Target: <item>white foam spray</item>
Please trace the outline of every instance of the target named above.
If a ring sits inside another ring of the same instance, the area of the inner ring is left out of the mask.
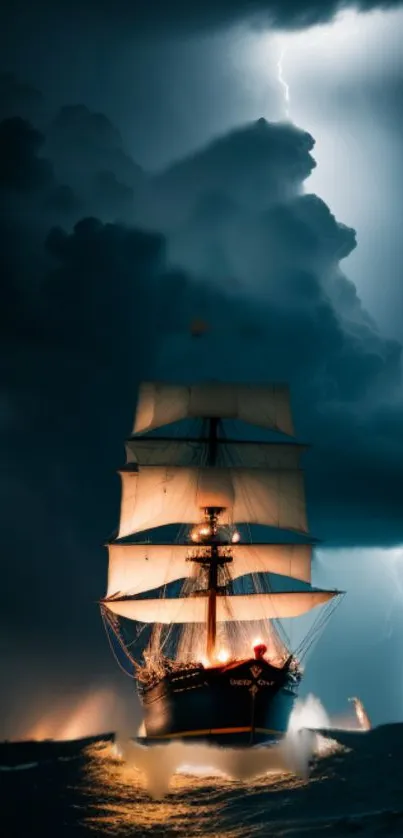
[[[308,779],[310,761],[315,754],[322,756],[332,752],[339,747],[335,742],[315,733],[315,729],[325,729],[330,727],[330,720],[320,701],[314,695],[309,695],[306,699],[297,701],[291,717],[288,732],[282,741],[269,747],[265,746],[256,747],[252,749],[220,748],[208,745],[183,742],[173,742],[155,745],[151,747],[144,746],[130,739],[122,739],[115,745],[115,755],[121,758],[128,768],[136,769],[143,774],[148,792],[155,800],[163,797],[169,790],[172,777],[177,774],[225,776],[235,780],[248,781],[269,774],[293,774],[304,780]]]
[[[289,721],[288,732],[293,733],[304,728],[313,729],[325,729],[331,727],[331,723],[328,715],[320,700],[311,693],[304,699],[300,699],[296,702]]]
[[[299,731],[291,737],[285,737],[284,741],[271,747],[257,747],[253,749],[226,749],[207,745],[181,742],[172,742],[168,744],[146,747],[132,741],[119,744],[118,748],[121,756],[127,765],[137,769],[144,775],[147,789],[151,797],[155,799],[161,798],[168,792],[172,777],[175,773],[222,775],[238,780],[248,781],[268,773],[292,773],[304,779],[308,778],[308,768],[314,747],[314,736],[308,731]]]

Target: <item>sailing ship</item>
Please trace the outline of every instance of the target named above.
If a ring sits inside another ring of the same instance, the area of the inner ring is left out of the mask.
[[[308,532],[301,458],[306,447],[294,437],[288,386],[280,384],[248,385],[211,382],[198,384],[143,383],[140,387],[133,431],[126,443],[126,464],[120,471],[122,488],[119,530],[108,543],[109,563],[107,594],[100,604],[108,637],[119,663],[135,678],[144,716],[140,741],[147,744],[176,739],[199,740],[227,746],[249,746],[278,740],[285,734],[302,675],[302,656],[324,626],[324,617],[338,600],[339,592],[314,588],[311,584],[311,564],[315,541]],[[318,617],[295,649],[291,648],[288,625],[314,609],[319,610]]]

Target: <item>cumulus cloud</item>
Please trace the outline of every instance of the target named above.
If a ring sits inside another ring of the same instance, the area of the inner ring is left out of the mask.
[[[190,213],[200,209],[200,202],[212,197],[217,201],[236,202],[245,210],[254,211],[265,208],[279,199],[284,200],[298,191],[303,180],[309,175],[316,164],[310,153],[314,145],[314,140],[308,133],[286,124],[270,124],[262,119],[216,139],[205,148],[172,166],[152,180],[160,208],[160,221],[176,225],[187,218]],[[211,218],[211,206],[207,205],[205,213],[208,222]],[[172,215],[172,204],[179,215]],[[221,216],[220,207],[216,206],[216,213]]]
[[[123,141],[118,131],[106,116],[100,113],[95,113],[84,105],[71,105],[62,107],[47,129],[46,150],[54,162],[56,173],[62,177],[67,177],[69,183],[78,185],[101,172],[111,172],[125,187],[136,187],[142,180],[142,169],[131,158],[124,149]]]

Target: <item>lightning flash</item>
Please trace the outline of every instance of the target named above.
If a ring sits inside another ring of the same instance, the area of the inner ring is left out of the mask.
[[[283,63],[286,51],[284,47],[281,47],[280,53],[277,64],[277,77],[280,84],[284,92],[284,105],[285,115],[288,119],[290,114],[289,115],[290,93],[289,86],[284,77],[283,72]]]

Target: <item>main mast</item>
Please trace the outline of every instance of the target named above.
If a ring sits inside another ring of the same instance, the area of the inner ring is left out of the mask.
[[[219,556],[217,546],[214,542],[217,531],[217,523],[218,509],[209,506],[206,510],[206,514],[209,523],[211,543],[208,572],[208,603],[207,626],[207,658],[212,662],[215,654],[216,638],[216,622],[218,579],[218,574]],[[217,456],[217,434],[218,418],[209,418],[208,467],[215,467]]]

